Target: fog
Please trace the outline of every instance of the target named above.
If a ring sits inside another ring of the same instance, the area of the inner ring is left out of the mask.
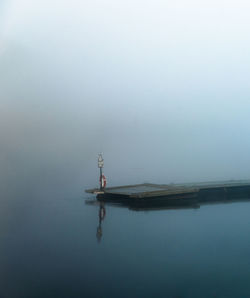
[[[250,67],[249,2],[241,0],[235,1],[212,0],[207,2],[194,0],[160,1],[71,0],[51,1],[12,0],[2,2],[0,9],[0,121],[2,186],[10,185],[14,188],[29,190],[26,184],[32,178],[40,187],[52,181],[57,188],[66,183],[72,187],[85,188],[97,185],[97,153],[104,152],[105,170],[109,185],[146,182],[165,183],[250,178],[250,146],[249,131],[250,87],[249,83]]]

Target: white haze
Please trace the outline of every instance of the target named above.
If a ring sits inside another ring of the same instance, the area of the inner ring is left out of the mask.
[[[240,0],[228,1],[217,0],[205,1],[190,0],[162,1],[73,0],[49,1],[14,0],[3,2],[0,6],[0,124],[2,177],[24,181],[31,173],[35,177],[60,175],[65,177],[57,183],[76,181],[84,186],[95,186],[97,177],[97,153],[104,152],[105,172],[111,185],[149,181],[158,183],[250,178],[250,83],[250,33],[249,2]]]

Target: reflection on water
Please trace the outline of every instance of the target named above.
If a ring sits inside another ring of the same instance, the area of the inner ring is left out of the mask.
[[[72,191],[69,195],[61,192],[56,195],[52,187],[51,192],[37,196],[24,197],[1,202],[2,207],[0,235],[2,240],[0,247],[0,298],[42,298],[46,297],[61,298],[99,297],[122,298],[180,297],[184,298],[237,297],[250,297],[250,236],[250,202],[239,202],[231,204],[202,205],[199,209],[191,208],[158,208],[133,210],[128,206],[98,202],[94,197],[85,203],[86,197]]]
[[[96,235],[98,242],[100,242],[102,237],[102,222],[104,219],[106,214],[105,205],[104,207],[104,202],[102,202],[100,203],[99,214],[99,226],[98,224]]]
[[[249,254],[250,240],[248,236],[250,220],[249,221],[250,202],[243,202],[220,204],[212,204],[202,205],[200,209],[190,208],[167,209],[163,208],[142,210],[138,211],[132,210],[121,205],[105,204],[93,201],[92,206],[85,206],[94,211],[99,223],[97,237],[98,241],[102,240],[93,263],[100,262],[96,265],[98,269],[93,276],[103,280],[102,285],[105,289],[104,293],[110,297],[191,297],[249,297],[250,291],[248,284],[250,277],[250,261]],[[103,238],[102,225],[106,210],[105,227],[105,238]],[[94,297],[103,296],[97,289],[93,290]],[[107,285],[112,285],[112,292],[110,293]],[[93,227],[88,227],[93,231]]]

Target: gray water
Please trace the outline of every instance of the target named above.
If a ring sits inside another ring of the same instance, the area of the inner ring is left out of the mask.
[[[1,237],[0,252],[0,297],[6,298],[33,297],[140,297],[250,297],[250,202],[243,202],[223,204],[205,205],[198,209],[187,209],[144,211],[134,211],[124,207],[105,205],[106,216],[99,226],[99,204],[86,204],[86,200],[94,201],[95,197],[84,193],[84,182],[72,184],[71,180],[67,183],[59,183],[63,176],[58,173],[49,177],[46,171],[44,176],[22,178],[22,184],[18,184],[16,179],[2,193],[1,200],[0,233]],[[99,237],[96,232],[99,227]]]

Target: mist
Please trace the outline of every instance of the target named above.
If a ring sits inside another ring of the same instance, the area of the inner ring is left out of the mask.
[[[105,161],[105,173],[108,178],[108,185],[145,182],[164,183],[225,180],[232,179],[249,179],[250,149],[249,90],[250,61],[249,54],[250,38],[248,32],[250,24],[248,13],[250,4],[246,1],[216,1],[202,2],[194,0],[188,1],[98,1],[46,1],[14,0],[3,2],[0,14],[0,53],[1,159],[2,169],[1,180],[4,187],[13,183],[17,189],[32,177],[41,190],[44,184],[53,182],[56,188],[66,183],[72,187],[85,188],[97,185],[97,154],[102,151]]]
[[[117,200],[101,202],[84,190],[99,186],[98,152],[103,152],[104,170],[108,186],[144,183],[176,183],[250,179],[250,84],[250,36],[249,1],[237,0],[184,1],[142,0],[117,1],[113,0],[42,0],[1,0],[0,5],[0,211],[0,297],[112,297],[250,297],[249,278],[249,182],[243,187],[220,187],[221,191],[211,193],[211,206],[205,195],[199,199],[198,186],[180,194],[166,194],[166,207],[162,192],[159,204],[153,199],[146,209],[146,200],[138,200],[141,209],[129,207],[119,206]]]

